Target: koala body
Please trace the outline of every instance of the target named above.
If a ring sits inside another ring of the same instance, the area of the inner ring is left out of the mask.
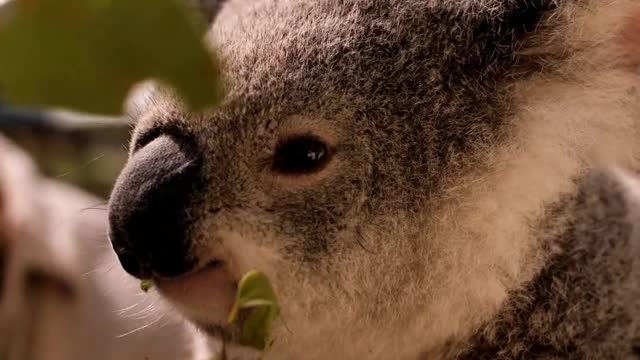
[[[273,281],[283,309],[267,359],[530,359],[624,359],[633,357],[640,312],[635,202],[630,177],[638,171],[640,108],[637,88],[640,83],[640,2],[628,0],[540,1],[420,1],[416,0],[290,1],[229,1],[218,14],[207,39],[220,56],[227,97],[218,108],[199,114],[187,113],[172,92],[158,89],[141,107],[130,159],[115,187],[110,206],[111,239],[125,269],[139,278],[154,277],[160,292],[206,333],[233,341],[239,331],[225,322],[239,277],[251,268],[266,272]]]

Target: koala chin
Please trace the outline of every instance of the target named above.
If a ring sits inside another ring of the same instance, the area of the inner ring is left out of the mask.
[[[271,278],[283,308],[265,359],[630,359],[640,355],[640,186],[637,180],[640,145],[640,2],[632,0],[230,0],[221,5],[205,41],[219,54],[226,92],[224,102],[208,112],[190,113],[170,90],[158,87],[134,105],[137,121],[129,160],[115,186],[110,202],[110,239],[124,269],[134,277],[155,279],[158,291],[203,332],[233,342],[239,330],[225,323],[239,280],[248,269],[262,270]]]

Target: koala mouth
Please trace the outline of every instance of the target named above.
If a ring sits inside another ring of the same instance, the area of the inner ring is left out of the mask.
[[[155,278],[155,285],[159,292],[181,312],[195,324],[202,324],[201,328],[206,331],[214,328],[216,334],[220,334],[227,324],[227,317],[234,303],[237,286],[237,281],[233,276],[225,262],[218,260],[213,260],[193,272],[174,278]]]

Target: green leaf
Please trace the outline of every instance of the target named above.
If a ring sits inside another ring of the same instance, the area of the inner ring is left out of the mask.
[[[174,88],[192,110],[196,111],[215,104],[221,98],[222,90],[218,80],[217,66],[211,52],[205,47],[202,38],[206,27],[196,21],[187,7],[178,0],[17,0],[15,16],[0,26],[0,95],[9,102],[21,106],[44,107],[64,107],[86,112],[110,114],[121,114],[124,99],[133,85],[144,80],[153,79]]]
[[[142,291],[147,292],[153,287],[153,280],[147,279],[146,280],[142,280],[140,283],[140,287]]]
[[[267,276],[263,273],[255,271],[249,271],[240,281],[235,301],[227,322],[232,323],[237,319],[239,311],[247,311],[247,316],[243,318],[243,322],[241,326],[241,333],[239,341],[240,345],[250,346],[259,350],[264,350],[267,344],[270,334],[271,327],[273,322],[279,314],[279,308],[274,290]]]

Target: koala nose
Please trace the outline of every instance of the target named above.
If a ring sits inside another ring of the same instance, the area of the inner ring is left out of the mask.
[[[109,204],[109,236],[115,251],[123,268],[130,274],[143,280],[152,276],[174,277],[189,271],[193,266],[196,259],[188,253],[189,206],[201,180],[201,157],[197,152],[195,144],[187,139],[166,135],[162,135],[135,152],[130,158],[115,184]]]

